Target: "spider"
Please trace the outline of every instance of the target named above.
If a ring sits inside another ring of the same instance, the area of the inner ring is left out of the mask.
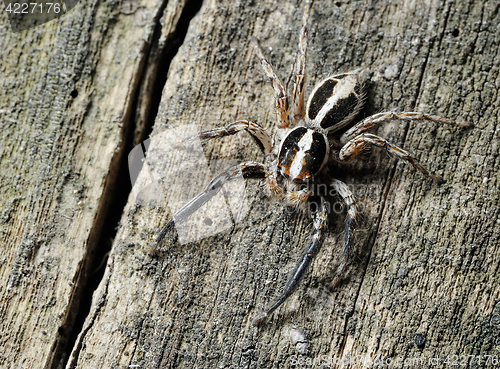
[[[386,150],[390,154],[411,164],[416,169],[439,184],[443,182],[440,177],[429,173],[417,160],[404,150],[373,134],[366,132],[371,128],[381,123],[393,120],[419,121],[426,120],[464,127],[473,127],[470,123],[456,121],[418,112],[382,112],[368,117],[346,130],[345,129],[353,120],[363,106],[364,96],[361,79],[357,73],[349,72],[330,76],[316,85],[304,107],[304,90],[309,14],[313,0],[306,0],[304,10],[294,74],[291,112],[285,87],[277,76],[256,39],[252,41],[264,72],[270,80],[274,90],[276,117],[279,130],[274,140],[259,124],[248,120],[237,121],[224,128],[201,132],[182,141],[186,143],[195,138],[205,140],[232,135],[244,131],[250,133],[267,156],[264,163],[246,162],[229,168],[214,178],[205,190],[181,208],[157,235],[153,251],[157,248],[174,225],[174,221],[184,220],[215,196],[225,183],[241,175],[245,178],[265,179],[271,196],[285,196],[288,204],[298,207],[315,198],[321,198],[311,212],[313,223],[313,234],[303,254],[291,275],[281,295],[254,323],[260,324],[288,299],[297,288],[311,263],[320,250],[326,234],[328,209],[325,205],[324,196],[314,193],[314,185],[324,183],[334,190],[347,209],[343,245],[341,249],[341,260],[336,267],[335,279],[338,283],[352,256],[353,236],[358,218],[358,206],[356,198],[345,183],[333,177],[337,164],[351,161],[368,147],[373,146]]]

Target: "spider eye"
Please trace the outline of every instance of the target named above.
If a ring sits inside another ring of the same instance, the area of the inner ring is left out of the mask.
[[[283,141],[280,149],[278,165],[281,174],[285,177],[293,180],[302,181],[311,178],[319,172],[327,161],[329,152],[329,147],[327,143],[327,139],[323,134],[304,127],[298,127],[289,132]]]
[[[309,99],[307,109],[307,116],[314,126],[320,127],[328,131],[333,132],[342,128],[352,120],[361,107],[363,102],[361,88],[361,84],[356,74],[342,74],[327,78],[315,87]]]

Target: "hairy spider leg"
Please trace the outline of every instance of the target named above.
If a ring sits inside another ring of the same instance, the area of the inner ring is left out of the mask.
[[[261,149],[266,154],[270,154],[273,148],[272,141],[269,135],[262,126],[256,123],[248,120],[240,120],[242,121],[237,121],[230,124],[224,128],[204,131],[192,136],[183,139],[180,144],[184,144],[192,141],[196,139],[206,140],[210,139],[223,137],[235,134],[242,131],[246,131],[252,135]]]
[[[254,178],[259,179],[267,177],[268,169],[264,164],[252,162],[248,162],[233,166],[227,169],[214,178],[207,186],[205,190],[191,200],[178,211],[174,215],[170,221],[166,224],[158,234],[150,254],[154,255],[168,232],[173,229],[175,220],[184,220],[213,198],[218,193],[225,183],[242,175],[246,179]]]
[[[348,130],[341,136],[340,141],[343,145],[357,136],[373,127],[374,126],[388,121],[395,120],[418,121],[429,120],[438,123],[444,123],[461,127],[470,128],[475,126],[471,123],[465,122],[460,122],[449,119],[431,115],[424,114],[419,112],[403,112],[399,113],[393,112],[383,112],[381,113],[375,114],[366,118]]]
[[[232,123],[224,128],[204,131],[192,136],[185,138],[178,144],[181,147],[197,139],[206,140],[223,137],[236,134],[239,132],[246,131],[253,137],[258,145],[265,154],[268,155],[272,154],[274,148],[271,137],[263,127],[256,123],[248,120],[240,120]],[[267,169],[267,188],[272,196],[278,196],[282,194],[282,188],[279,186],[277,178],[278,177],[276,165],[271,164]]]
[[[332,179],[331,184],[345,204],[347,208],[347,213],[345,223],[345,229],[342,253],[342,258],[337,267],[336,276],[333,282],[333,285],[337,285],[346,267],[350,262],[352,255],[352,247],[354,239],[354,233],[358,218],[357,200],[346,184],[340,180]]]
[[[297,288],[302,279],[315,256],[318,254],[323,243],[327,229],[327,211],[322,199],[321,205],[316,210],[313,214],[313,220],[314,232],[311,240],[288,281],[285,287],[284,292],[278,300],[260,317],[254,321],[254,325],[258,325],[264,322],[267,317],[271,314],[281,305],[286,301]]]
[[[271,81],[275,94],[275,105],[277,117],[278,128],[289,128],[289,104],[288,99],[285,88],[275,73],[270,63],[265,56],[257,40],[254,37],[253,40],[257,54],[260,60],[260,63],[264,71],[267,76]]]
[[[308,22],[310,10],[313,0],[306,0],[302,22],[302,27],[300,32],[295,74],[293,89],[293,104],[292,111],[295,122],[299,122],[305,116],[304,99],[305,72],[306,70],[306,58],[308,35]]]
[[[398,158],[406,161],[413,165],[419,171],[439,184],[441,184],[445,181],[439,176],[430,174],[418,161],[407,152],[401,148],[390,143],[386,140],[373,134],[365,133],[366,134],[361,134],[347,142],[340,151],[339,156],[340,162],[347,162],[353,159],[362,152],[363,149],[368,145],[376,146],[386,150],[390,154]]]

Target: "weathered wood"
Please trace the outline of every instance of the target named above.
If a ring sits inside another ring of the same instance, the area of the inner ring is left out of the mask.
[[[377,132],[395,142],[403,142],[425,165],[448,180],[440,188],[403,163],[395,164],[379,153],[340,175],[356,191],[365,215],[357,235],[358,257],[347,281],[336,289],[329,288],[342,231],[342,221],[332,217],[332,233],[302,287],[262,328],[254,328],[250,322],[279,295],[312,230],[306,215],[285,215],[281,203],[271,203],[257,185],[248,185],[252,213],[232,230],[183,246],[168,241],[156,260],[147,255],[155,233],[171,215],[168,211],[131,198],[111,255],[106,276],[95,297],[95,304],[71,364],[83,367],[130,365],[151,367],[290,367],[296,359],[374,359],[439,358],[442,364],[446,355],[475,355],[496,353],[498,345],[499,284],[493,276],[498,266],[498,160],[497,129],[498,99],[494,86],[498,77],[498,10],[493,3],[435,2],[431,4],[371,2],[316,2],[313,7],[308,71],[309,85],[334,72],[359,68],[368,75],[366,115],[384,109],[419,110],[474,122],[478,127],[471,132],[429,123],[385,125]],[[258,66],[248,40],[258,37],[283,80],[289,81],[303,4],[241,3],[208,0],[192,23],[188,36],[171,66],[154,132],[194,123],[203,129],[250,117],[274,130],[272,90]],[[207,145],[206,152],[212,158],[258,158],[249,138],[241,137]],[[294,323],[307,332],[311,344],[306,354],[298,357],[292,341]],[[423,346],[418,348],[414,342],[418,332],[426,338]],[[369,362],[355,367],[369,367]]]
[[[352,187],[362,207],[363,219],[356,234],[357,256],[346,281],[336,288],[330,286],[342,236],[344,214],[330,216],[330,235],[298,292],[259,329],[251,323],[280,294],[311,233],[311,224],[306,214],[286,214],[281,201],[271,201],[257,182],[248,182],[249,215],[230,230],[184,246],[167,239],[155,259],[149,256],[150,246],[159,227],[172,217],[168,208],[130,195],[102,282],[93,299],[93,307],[71,355],[68,367],[225,367],[280,368],[293,366],[300,359],[306,368],[322,359],[326,367],[342,367],[328,361],[360,358],[367,361],[350,367],[371,367],[370,359],[411,360],[423,357],[424,363],[408,362],[410,367],[434,367],[431,357],[443,368],[446,355],[472,355],[469,367],[482,367],[477,355],[499,354],[500,318],[500,289],[495,275],[499,265],[498,95],[498,55],[500,10],[496,2],[458,2],[315,2],[312,10],[307,76],[307,93],[322,77],[347,70],[360,69],[367,80],[367,105],[361,116],[391,109],[423,111],[476,123],[475,130],[462,130],[432,123],[386,124],[376,132],[413,152],[430,170],[443,176],[447,182],[439,187],[404,163],[398,163],[377,151],[336,173]],[[192,22],[187,37],[171,65],[155,126],[155,134],[195,123],[201,129],[222,126],[237,119],[252,118],[274,132],[273,92],[250,47],[251,36],[258,38],[283,81],[289,81],[302,15],[302,3],[206,1]],[[85,260],[83,246],[79,256],[69,255],[72,237],[65,236],[62,256],[43,269],[39,252],[24,271],[30,272],[10,296],[3,286],[2,307],[2,332],[14,331],[15,339],[2,335],[12,353],[3,357],[29,367],[43,332],[28,319],[52,317],[69,305],[59,300],[50,308],[39,309],[43,284],[63,283],[61,274],[73,277],[79,260]],[[82,132],[106,140],[103,148],[118,146],[120,123],[108,130],[102,115],[119,107],[128,114],[126,97],[115,97],[120,91],[89,75],[87,86],[97,83],[76,121],[89,125]],[[33,185],[29,196],[3,203],[9,229],[40,224],[35,206],[37,189],[53,204],[39,211],[65,203],[45,189],[55,190],[55,182]],[[205,151],[211,159],[263,160],[250,138],[244,135],[206,144]],[[88,155],[103,160],[100,166],[92,163],[92,173],[115,163],[95,151],[100,139],[95,137],[87,149],[79,146],[90,139],[75,141],[76,158],[53,156],[81,164],[73,171],[87,174],[86,178],[105,178],[89,174]],[[88,229],[96,225],[96,209],[81,208],[77,224],[81,240],[88,239]],[[99,24],[111,8],[102,3],[88,18],[97,17],[88,38],[99,41],[107,28]],[[103,76],[113,54],[95,51],[83,59],[90,63],[104,63],[102,67],[87,67]],[[104,183],[86,180],[84,200],[98,202]],[[15,315],[25,296],[37,296],[36,314]],[[55,251],[56,238],[33,228],[44,237],[30,236],[41,248]],[[308,348],[304,353],[292,341],[303,330],[307,331]],[[2,264],[2,281],[7,281],[15,262],[12,255]],[[47,342],[55,343],[60,322],[44,324],[51,327]],[[4,147],[10,147],[23,136],[12,128]],[[31,168],[32,177],[45,181],[47,169]],[[119,47],[110,42],[88,42],[94,49]],[[135,86],[132,78],[116,78],[122,84]],[[71,195],[76,186],[67,180],[65,193]],[[21,210],[34,215],[21,224]],[[22,242],[8,244],[11,255]],[[64,212],[51,210],[51,222]],[[34,266],[48,271],[45,280]],[[55,222],[51,227],[61,233],[62,224]],[[18,173],[13,160],[9,173]],[[122,40],[115,29],[112,40]],[[175,175],[175,163],[166,166]],[[109,101],[109,109],[97,109]],[[13,238],[4,230],[4,239]]]
[[[2,129],[1,160],[1,192],[0,207],[2,211],[1,238],[3,253],[0,264],[0,328],[1,340],[0,368],[29,368],[54,367],[64,363],[64,349],[71,332],[89,270],[114,191],[118,165],[124,155],[124,146],[129,128],[132,105],[155,28],[164,6],[162,1],[147,1],[126,3],[93,1],[81,3],[65,16],[43,25],[17,33],[12,32],[2,3],[0,34],[0,120]]]

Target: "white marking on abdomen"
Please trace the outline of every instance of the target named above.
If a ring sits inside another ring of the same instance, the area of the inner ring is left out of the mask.
[[[309,129],[299,141],[298,144],[299,150],[296,155],[290,167],[290,179],[296,179],[299,175],[302,170],[303,166],[303,160],[306,154],[306,151],[310,150],[313,142],[313,135],[314,131]]]

